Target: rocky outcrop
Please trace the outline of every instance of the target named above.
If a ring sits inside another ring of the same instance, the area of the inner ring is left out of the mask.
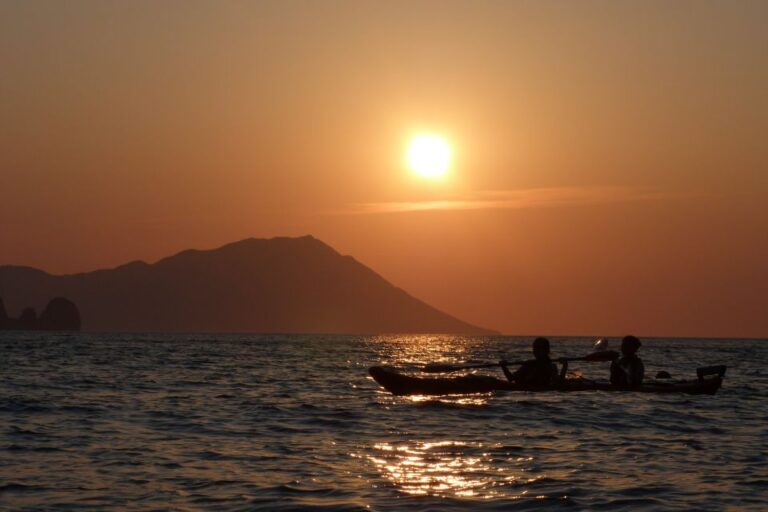
[[[6,312],[3,300],[0,297],[0,330],[1,330],[5,329],[8,324],[9,319]]]
[[[37,315],[35,309],[30,307],[26,307],[22,312],[18,320],[18,329],[23,330],[37,330]]]
[[[67,299],[62,297],[57,297],[50,301],[40,316],[37,323],[38,329],[42,330],[65,331],[76,331],[80,330],[81,324],[80,314],[76,305]]]
[[[75,304],[67,299],[60,297],[51,300],[39,317],[33,307],[25,307],[18,319],[8,317],[2,299],[0,299],[0,330],[40,330],[73,331],[80,330],[81,323],[79,310]]]

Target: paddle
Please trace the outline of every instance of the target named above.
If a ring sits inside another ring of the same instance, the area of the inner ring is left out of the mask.
[[[422,368],[422,372],[433,373],[438,373],[458,371],[462,370],[480,368],[489,368],[499,366],[499,363],[487,363],[471,365],[458,365],[431,363]],[[619,354],[615,351],[604,351],[594,352],[586,356],[567,358],[561,358],[553,361],[559,362],[584,361],[595,362],[612,361],[618,358]],[[507,362],[507,365],[520,365],[526,361],[515,361],[513,362]]]
[[[488,368],[499,366],[499,362],[495,363],[488,363],[469,365],[457,365],[434,363],[430,363],[422,368],[422,372],[433,373],[438,373],[458,371],[467,369]],[[507,362],[508,365],[521,365],[526,361],[519,361]]]

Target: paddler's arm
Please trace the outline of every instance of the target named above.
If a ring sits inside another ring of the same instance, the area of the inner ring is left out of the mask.
[[[568,362],[566,359],[562,359],[559,361],[561,364],[561,371],[560,369],[559,379],[561,383],[565,382],[568,369]]]
[[[502,359],[499,363],[504,374],[507,379],[511,382],[515,382],[515,374],[511,373],[508,368],[507,365],[507,361]]]
[[[611,362],[610,371],[610,381],[612,385],[619,386],[622,382],[621,377],[619,373],[623,371],[616,360]]]

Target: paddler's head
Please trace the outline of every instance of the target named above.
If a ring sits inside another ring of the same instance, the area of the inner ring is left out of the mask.
[[[534,339],[532,346],[534,357],[538,360],[545,360],[549,359],[550,348],[550,344],[548,339],[541,337]]]
[[[638,351],[641,346],[640,340],[637,337],[629,335],[631,336],[625,336],[622,340],[621,351],[624,356],[630,356],[634,355]]]

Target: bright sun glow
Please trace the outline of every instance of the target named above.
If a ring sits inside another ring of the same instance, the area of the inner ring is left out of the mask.
[[[438,178],[444,176],[449,167],[451,158],[451,148],[445,139],[436,135],[420,135],[413,138],[410,143],[408,149],[408,165],[417,175],[427,178]]]

